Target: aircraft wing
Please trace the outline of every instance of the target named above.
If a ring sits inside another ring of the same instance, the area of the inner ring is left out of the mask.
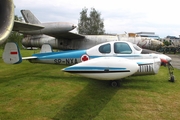
[[[81,39],[85,38],[85,36],[78,34],[70,32],[64,32],[64,33],[50,34],[45,34],[56,38],[72,39]]]
[[[44,28],[45,27],[40,25],[34,24],[26,23],[18,21],[14,21],[14,24],[13,31],[26,31],[39,30]]]

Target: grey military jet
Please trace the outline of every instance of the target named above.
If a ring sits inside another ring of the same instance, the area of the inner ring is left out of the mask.
[[[107,35],[82,35],[71,32],[70,31],[74,29],[76,27],[74,24],[65,22],[42,23],[28,10],[23,10],[21,11],[26,23],[21,22],[17,21],[14,20],[14,5],[13,0],[1,0],[0,7],[0,18],[1,16],[0,23],[0,44],[4,43],[12,31],[17,31],[24,34],[25,38],[21,41],[25,47],[40,47],[45,43],[51,44],[52,48],[65,50],[70,49],[87,49],[98,44],[109,41],[129,41],[138,45],[143,48],[152,49],[154,49],[162,45],[163,43],[157,40],[144,37],[141,37],[136,34],[131,33],[127,34]]]
[[[69,50],[69,49],[73,50],[80,49],[87,49],[96,45],[102,43],[109,41],[128,41],[138,45],[139,46],[143,48],[150,49],[155,49],[160,46],[164,44],[158,40],[157,40],[150,38],[144,37],[140,37],[139,35],[132,33],[125,34],[109,35],[84,35],[78,34],[71,32],[75,27],[75,25],[68,23],[61,23],[57,22],[49,23],[41,23],[34,15],[30,10],[21,10],[21,12],[27,24],[28,23],[39,25],[44,27],[44,28],[40,30],[22,31],[18,31],[20,32],[26,35],[26,36],[22,41],[23,45],[26,47],[40,47],[44,44],[46,43],[51,44],[52,48],[64,50]]]

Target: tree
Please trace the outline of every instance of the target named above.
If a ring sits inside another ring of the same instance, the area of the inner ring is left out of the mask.
[[[15,15],[14,20],[19,21],[21,21],[22,23],[23,19],[22,17],[17,17],[19,16]]]
[[[84,8],[80,13],[80,19],[78,25],[78,33],[81,34],[86,35],[84,34],[89,35],[100,35],[105,33],[103,19],[100,18],[101,14],[93,8],[91,8],[90,16],[88,18],[87,13],[88,9],[86,8]]]
[[[163,40],[164,45],[168,46],[171,45],[171,41]]]

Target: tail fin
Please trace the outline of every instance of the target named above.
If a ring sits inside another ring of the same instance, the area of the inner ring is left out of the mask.
[[[43,44],[41,48],[40,54],[41,53],[46,53],[53,52],[52,47],[48,44]]]
[[[24,18],[27,23],[36,24],[41,24],[41,23],[30,10],[21,10],[21,12]]]
[[[22,62],[22,58],[20,54],[20,52],[17,44],[13,42],[8,42],[7,44],[6,42],[5,48],[3,53],[3,57],[2,57],[4,62],[8,64],[17,64]]]

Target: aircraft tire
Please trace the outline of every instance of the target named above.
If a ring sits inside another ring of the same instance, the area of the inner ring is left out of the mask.
[[[119,82],[114,80],[115,81],[111,81],[111,85],[112,87],[116,87],[119,86]]]
[[[173,82],[175,81],[174,76],[175,75],[171,75],[170,80],[168,81]]]

